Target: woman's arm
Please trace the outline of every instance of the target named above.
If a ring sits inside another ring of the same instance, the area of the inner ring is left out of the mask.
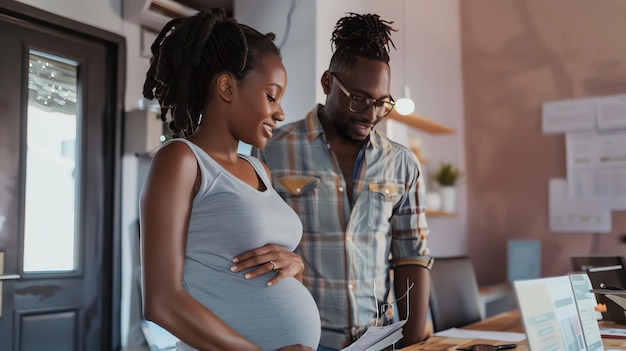
[[[143,306],[145,318],[158,324],[189,345],[202,350],[261,350],[227,325],[218,317],[186,292],[182,286],[182,280],[188,225],[193,198],[200,184],[200,177],[197,161],[188,146],[182,143],[175,142],[165,146],[158,152],[153,160],[142,191],[140,202],[140,217],[142,262]]]

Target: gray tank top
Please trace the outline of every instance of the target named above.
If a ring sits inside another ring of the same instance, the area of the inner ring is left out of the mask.
[[[293,277],[287,278],[270,287],[266,286],[267,281],[276,273],[272,271],[249,281],[243,278],[244,272],[234,273],[229,270],[234,256],[269,243],[277,244],[293,251],[300,241],[302,233],[301,223],[297,215],[274,190],[261,161],[251,156],[239,155],[251,164],[266,187],[265,192],[255,189],[226,170],[200,148],[186,139],[175,139],[167,142],[185,142],[197,158],[202,179],[199,191],[194,199],[189,224],[183,280],[183,287],[195,298],[218,316],[231,327],[264,350],[276,350],[287,345],[302,344],[317,349],[320,337],[320,317],[315,302],[307,289]],[[179,341],[177,350],[196,350]]]

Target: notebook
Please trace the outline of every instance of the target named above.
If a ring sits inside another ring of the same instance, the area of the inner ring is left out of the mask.
[[[595,295],[590,292],[591,286],[589,278],[586,274],[573,274],[568,276],[564,276],[514,281],[513,284],[529,349],[533,351],[541,350],[592,351],[604,351],[595,308],[596,304]]]

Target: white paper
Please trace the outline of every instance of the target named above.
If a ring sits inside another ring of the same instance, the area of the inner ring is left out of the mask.
[[[454,328],[450,328],[436,333],[433,335],[437,336],[466,339],[479,339],[500,341],[513,342],[520,342],[526,338],[525,334],[521,333],[509,332],[485,331]]]
[[[546,134],[560,133],[576,131],[587,131],[596,129],[596,107],[594,102],[594,98],[584,98],[582,99],[576,99],[547,102],[542,105],[542,131]]]
[[[626,129],[626,94],[617,95],[599,98],[596,101],[596,107],[597,129],[601,131]]]
[[[366,331],[357,341],[345,348],[340,351],[360,351],[367,350],[371,346],[377,343],[401,328],[406,322],[406,320],[400,321],[387,326],[379,327],[369,327]]]
[[[597,203],[586,197],[582,198],[570,198],[568,195],[568,187],[566,179],[550,179],[549,186],[549,228],[551,232],[584,233],[611,233],[611,228],[612,218],[610,210],[597,205]]]
[[[581,133],[567,133],[566,139],[568,193],[571,198],[583,198],[599,207],[612,210],[626,210],[626,131],[622,132],[604,133],[589,132]]]

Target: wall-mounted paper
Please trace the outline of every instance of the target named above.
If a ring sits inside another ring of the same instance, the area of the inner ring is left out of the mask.
[[[610,209],[602,207],[586,198],[569,198],[567,190],[568,187],[566,179],[550,179],[549,186],[549,228],[551,232],[584,233],[609,233],[611,230],[611,213]]]
[[[592,203],[596,206],[612,210],[626,210],[626,132],[599,133],[595,132],[582,132],[578,133],[567,133],[566,138],[566,148],[568,193],[571,198],[576,198]]]
[[[587,131],[596,129],[596,110],[594,98],[585,98],[581,99],[576,99],[547,102],[542,105],[542,131],[546,134],[562,133],[576,131]]]
[[[596,99],[597,123],[597,128],[599,131],[620,130],[626,130],[626,94],[618,95],[598,98]]]

